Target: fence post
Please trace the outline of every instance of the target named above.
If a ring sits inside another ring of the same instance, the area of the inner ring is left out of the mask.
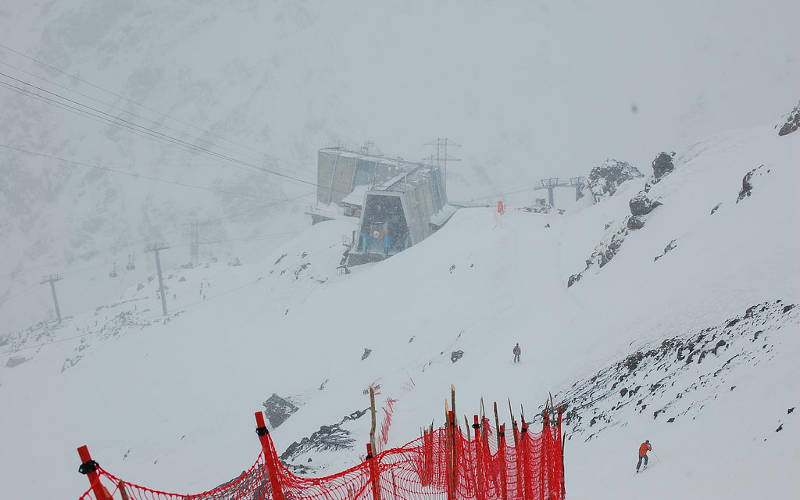
[[[549,425],[549,415],[546,409],[543,413],[542,442],[541,441],[540,459],[540,495],[541,499],[544,499],[544,494],[546,485],[549,489],[549,476],[545,477],[547,466],[548,454],[547,445],[547,433],[550,432]]]
[[[373,455],[373,450],[371,444],[367,442],[366,447],[367,453],[366,457],[369,467],[371,481],[373,494],[373,500],[380,500],[381,497],[380,492],[379,476],[379,472],[376,465],[376,460]]]
[[[521,431],[521,439],[523,458],[523,498],[526,500],[533,500],[532,482],[530,462],[530,437],[528,433],[528,423],[523,421]]]
[[[91,457],[88,447],[85,444],[77,449],[80,458],[82,462],[79,468],[79,473],[86,475],[90,483],[90,486],[97,500],[111,500],[111,497],[103,485],[98,481],[99,477],[97,473],[97,467],[99,466]]]
[[[449,439],[449,446],[451,451],[448,462],[449,469],[448,474],[449,487],[448,496],[449,500],[455,500],[456,498],[458,486],[458,474],[457,444],[458,442],[457,429],[454,412],[452,410],[448,412],[448,418],[449,424],[448,428],[450,432]]]
[[[278,460],[270,441],[269,432],[265,424],[263,413],[259,410],[255,415],[257,426],[256,432],[259,437],[262,447],[264,455],[265,463],[267,470],[274,500],[285,500],[279,481],[276,461]]]
[[[476,490],[477,500],[484,500],[485,496],[484,471],[481,448],[481,425],[479,424],[478,415],[474,415],[474,421],[473,425],[474,433],[476,478]]]
[[[500,444],[498,446],[498,455],[501,480],[502,500],[507,500],[507,485],[506,452],[505,423],[499,427]]]
[[[558,408],[557,435],[559,444],[560,462],[558,470],[559,472],[560,485],[559,498],[564,500],[565,496],[565,479],[564,456],[564,442],[565,434],[562,436],[562,421],[563,407],[559,406]]]

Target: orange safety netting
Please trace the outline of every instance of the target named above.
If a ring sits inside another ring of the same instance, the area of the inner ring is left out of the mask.
[[[386,450],[349,469],[333,475],[317,478],[301,477],[294,474],[280,462],[269,434],[261,436],[263,450],[252,467],[237,478],[213,490],[191,495],[162,492],[124,481],[98,466],[90,478],[92,485],[78,500],[322,500],[465,499],[490,500],[494,499],[561,500],[565,497],[563,459],[563,441],[560,416],[551,423],[546,415],[541,433],[529,432],[525,423],[520,430],[514,425],[513,436],[506,442],[504,426],[500,428],[499,440],[486,419],[472,427],[476,428],[469,438],[455,425],[425,432],[423,436],[399,448]]]

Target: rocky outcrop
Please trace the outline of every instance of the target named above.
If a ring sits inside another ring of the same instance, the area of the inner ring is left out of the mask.
[[[781,328],[784,324],[798,322],[794,306],[779,300],[752,305],[743,312],[716,325],[669,338],[636,351],[597,371],[594,375],[575,382],[566,390],[555,395],[556,405],[565,408],[564,425],[572,430],[572,434],[588,441],[604,430],[625,424],[628,420],[644,414],[651,415],[653,420],[669,424],[678,420],[691,421],[703,408],[706,400],[713,399],[722,391],[732,391],[737,388],[729,382],[735,371],[755,366],[771,357],[775,339],[785,330]]]
[[[637,230],[643,228],[645,224],[645,219],[641,216],[635,215],[628,218],[627,223],[627,228],[631,230]]]
[[[308,452],[333,451],[352,448],[355,441],[350,432],[342,427],[346,422],[357,420],[366,414],[370,408],[365,409],[356,411],[346,416],[336,424],[322,426],[316,431],[309,436],[303,438],[298,442],[296,441],[290,444],[280,456],[281,461],[285,463],[296,458],[300,455]]]
[[[654,257],[654,262],[658,261],[659,259],[677,247],[677,245],[676,240],[673,239],[666,245],[662,254]]]
[[[292,403],[289,399],[281,397],[274,393],[266,400],[262,404],[265,408],[264,412],[272,428],[276,428],[282,424],[289,416],[297,411],[298,407]]]
[[[567,283],[568,288],[572,286],[582,279],[584,273],[594,266],[601,268],[610,262],[618,252],[628,233],[627,223],[630,218],[626,218],[617,230],[612,233],[610,237],[599,244],[585,262],[585,266],[584,270],[569,277]]]
[[[584,191],[588,190],[592,195],[595,202],[599,202],[603,199],[614,195],[621,184],[635,178],[643,177],[643,174],[633,166],[626,162],[613,159],[607,159],[604,163],[592,169],[584,184]]]
[[[779,128],[778,135],[780,136],[784,136],[796,131],[800,126],[800,103],[798,103],[793,109],[786,117],[785,121],[779,124],[776,128]]]
[[[662,204],[662,203],[651,198],[646,191],[642,191],[629,200],[629,205],[630,211],[633,216],[643,216],[649,214],[654,209]]]
[[[674,170],[674,165],[673,160],[675,153],[671,153],[661,152],[654,160],[652,163],[654,182],[658,182],[665,176]]]
[[[747,172],[743,178],[742,183],[742,187],[739,192],[737,198],[737,203],[738,203],[746,198],[751,196],[753,188],[753,180],[755,176],[759,176],[765,173],[770,173],[771,169],[767,169],[764,172],[764,166],[763,164]]]

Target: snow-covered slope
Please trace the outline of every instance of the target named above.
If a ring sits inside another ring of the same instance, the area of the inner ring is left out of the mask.
[[[382,263],[353,268],[352,274],[337,274],[343,239],[353,229],[347,221],[331,221],[312,227],[272,255],[233,268],[222,262],[172,273],[173,315],[160,321],[158,300],[134,286],[110,306],[67,320],[63,326],[23,332],[3,348],[5,359],[25,357],[25,362],[0,369],[0,430],[5,447],[0,476],[6,496],[50,498],[83,489],[86,480],[75,472],[75,447],[86,442],[102,465],[132,481],[167,490],[192,491],[210,488],[237,475],[258,454],[251,413],[275,392],[300,408],[272,432],[279,451],[369,405],[365,387],[380,384],[380,404],[395,398],[388,446],[413,439],[421,425],[441,420],[442,402],[452,382],[457,388],[461,412],[476,412],[480,396],[503,404],[507,396],[533,414],[549,392],[569,407],[571,438],[567,446],[567,490],[577,497],[640,498],[643,485],[632,478],[637,443],[650,438],[658,458],[642,478],[654,496],[751,498],[756,492],[786,493],[796,486],[798,411],[800,388],[795,376],[800,334],[798,310],[787,306],[800,302],[800,237],[797,233],[800,136],[779,137],[771,127],[726,133],[677,153],[674,171],[649,188],[649,195],[663,203],[650,213],[643,228],[629,231],[611,262],[591,268],[577,284],[567,288],[567,279],[629,214],[629,200],[645,187],[646,178],[629,180],[599,204],[565,215],[540,215],[511,208],[500,218],[490,209],[463,209],[436,235]],[[318,475],[337,471],[359,460],[368,431],[367,416],[342,423],[354,446],[336,451],[301,450],[288,459]],[[628,369],[624,395],[608,374]],[[739,200],[744,175],[753,170],[750,194]],[[522,345],[522,364],[511,364],[511,349],[516,341]],[[662,378],[674,386],[651,389]],[[460,360],[450,361],[454,351],[464,351]]]
[[[535,184],[540,177],[583,174],[601,158],[616,157],[644,167],[656,150],[676,148],[717,130],[762,123],[795,102],[800,70],[795,52],[797,1],[772,1],[768,10],[754,2],[727,2],[724,7],[682,0],[656,6],[639,2],[489,2],[477,0],[426,3],[305,0],[207,2],[201,1],[5,0],[0,11],[0,97],[0,145],[0,169],[0,223],[4,257],[0,263],[0,310],[4,328],[15,329],[42,319],[50,308],[47,289],[38,285],[41,274],[64,273],[63,310],[76,312],[95,305],[98,293],[81,294],[86,278],[106,276],[115,262],[122,267],[132,252],[140,264],[148,259],[143,246],[165,239],[181,257],[166,255],[176,265],[188,261],[189,222],[200,220],[202,241],[234,240],[240,243],[214,246],[215,254],[237,251],[242,240],[290,231],[299,224],[314,187],[262,172],[267,169],[305,180],[315,180],[315,150],[342,142],[356,146],[372,139],[384,153],[418,160],[431,155],[430,140],[446,135],[464,146],[449,153],[465,161],[449,164],[448,185],[452,199],[480,197]],[[285,239],[260,239],[261,247]]]

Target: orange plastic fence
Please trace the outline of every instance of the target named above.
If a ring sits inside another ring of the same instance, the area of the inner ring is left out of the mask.
[[[460,428],[452,424],[426,433],[421,437],[401,447],[384,451],[351,468],[330,476],[315,478],[297,476],[281,463],[271,439],[263,424],[259,425],[263,451],[250,469],[234,480],[213,490],[196,494],[181,494],[159,491],[124,481],[95,464],[95,482],[78,500],[268,500],[391,500],[395,499],[560,500],[565,499],[561,414],[551,422],[545,414],[541,433],[533,433],[523,423],[515,446],[506,442],[503,425],[500,429],[501,437],[499,446],[487,419],[479,423],[476,415],[470,440],[464,436]]]

